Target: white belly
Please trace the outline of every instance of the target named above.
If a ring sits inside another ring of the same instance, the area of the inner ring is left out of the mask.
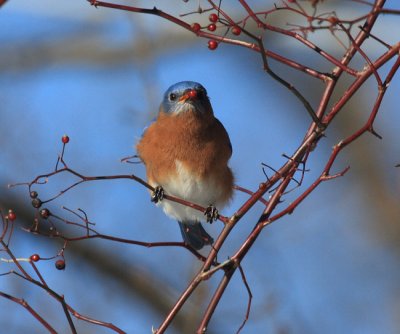
[[[200,180],[192,175],[183,165],[180,161],[176,161],[177,175],[176,177],[161,185],[164,189],[165,193],[182,199],[202,206],[206,208],[210,205],[214,205],[219,211],[226,203],[226,201],[220,201],[225,198],[222,193],[221,187],[218,186],[218,181],[210,177]],[[162,200],[159,204],[167,215],[180,221],[193,222],[204,221],[205,217],[203,212],[191,208],[178,203],[167,200]]]

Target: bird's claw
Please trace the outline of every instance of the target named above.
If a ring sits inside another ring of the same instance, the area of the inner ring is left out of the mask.
[[[212,223],[218,219],[219,217],[219,213],[215,206],[211,205],[209,205],[204,212],[205,217],[206,215],[206,220],[208,223]]]
[[[156,186],[154,190],[151,195],[151,201],[155,203],[159,203],[158,202],[163,200],[164,196],[164,189],[160,186]]]

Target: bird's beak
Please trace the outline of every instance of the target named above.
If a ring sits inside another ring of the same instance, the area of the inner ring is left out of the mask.
[[[196,90],[194,89],[190,89],[192,90],[188,90],[185,94],[180,97],[179,102],[186,102],[188,100],[194,100],[196,99],[198,94]]]

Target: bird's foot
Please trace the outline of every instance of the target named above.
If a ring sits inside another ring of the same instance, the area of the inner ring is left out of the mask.
[[[164,196],[164,190],[161,186],[157,186],[151,194],[151,201],[155,203],[159,203],[158,202],[163,200]]]
[[[211,205],[209,205],[204,212],[205,217],[206,215],[206,220],[208,223],[212,223],[218,219],[219,215],[219,213],[215,206]]]

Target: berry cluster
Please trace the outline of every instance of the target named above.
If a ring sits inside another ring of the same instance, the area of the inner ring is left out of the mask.
[[[213,32],[217,30],[217,22],[221,22],[226,26],[220,18],[218,14],[214,13],[211,13],[208,18],[210,22],[206,27],[208,31]],[[215,39],[210,39],[208,42],[208,47],[210,50],[214,50],[218,48],[219,42]],[[241,34],[242,30],[240,27],[235,25],[236,26],[232,26],[230,30],[233,35],[238,36]],[[198,34],[199,32],[202,28],[200,24],[196,22],[191,25],[191,29],[194,33]]]

